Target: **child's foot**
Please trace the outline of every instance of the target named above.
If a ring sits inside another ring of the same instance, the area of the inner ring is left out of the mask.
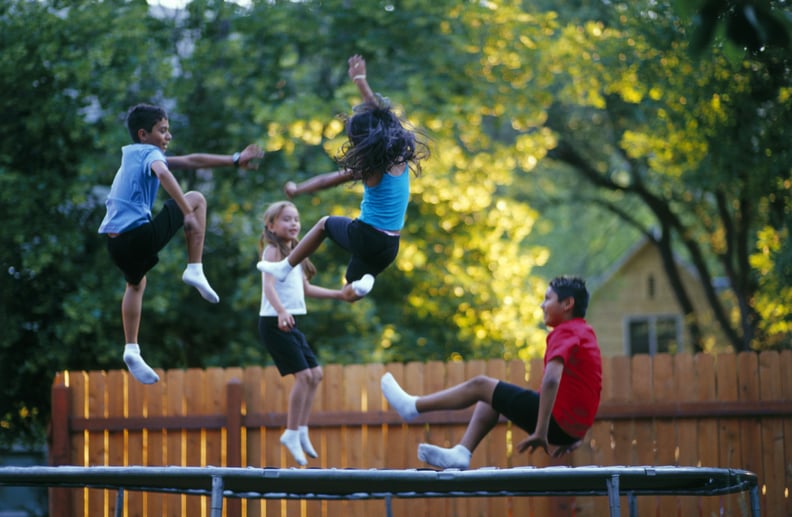
[[[306,465],[307,461],[301,447],[299,434],[297,430],[286,429],[286,431],[280,436],[280,443],[286,447],[300,466]]]
[[[153,384],[159,381],[159,377],[157,373],[147,365],[140,353],[139,345],[135,344],[126,344],[123,359],[133,377],[140,382],[144,384]]]
[[[352,288],[356,295],[360,297],[366,296],[372,289],[374,284],[374,278],[371,274],[366,274],[361,278],[351,283]]]
[[[416,406],[417,397],[408,394],[402,389],[392,375],[388,372],[383,375],[381,379],[381,387],[383,394],[390,404],[399,414],[405,421],[409,421],[417,417],[418,413]]]
[[[445,469],[449,468],[466,469],[470,466],[471,453],[468,449],[460,444],[452,448],[444,448],[429,444],[423,443],[418,446],[418,459],[434,466]]]
[[[298,428],[300,443],[303,450],[307,455],[313,458],[317,458],[318,454],[313,447],[308,434],[308,426],[299,426]]]
[[[187,284],[197,289],[203,298],[211,303],[219,303],[219,297],[209,284],[203,272],[202,265],[201,263],[195,264],[188,264],[182,276],[182,280]]]
[[[284,281],[293,268],[292,264],[289,264],[287,258],[277,262],[264,261],[264,260],[257,262],[257,269],[262,272],[271,274],[279,281]]]

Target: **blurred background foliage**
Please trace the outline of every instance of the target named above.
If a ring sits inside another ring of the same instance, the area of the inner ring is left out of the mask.
[[[687,257],[705,284],[726,278],[729,296],[711,299],[734,350],[789,347],[792,280],[789,138],[792,128],[788,3],[784,0],[751,2],[541,0],[476,2],[441,0],[369,1],[253,1],[245,5],[219,0],[193,0],[177,10],[138,0],[7,0],[0,7],[0,203],[4,220],[0,238],[0,440],[41,440],[48,419],[50,383],[56,370],[123,369],[120,300],[125,286],[96,230],[104,214],[104,199],[128,139],[123,118],[130,105],[148,101],[168,108],[173,136],[170,153],[210,152],[229,154],[254,141],[268,151],[258,171],[222,169],[178,173],[183,188],[203,191],[210,206],[204,265],[222,303],[210,306],[178,279],[187,254],[178,238],[167,247],[149,278],[139,342],[149,363],[160,368],[270,364],[255,335],[261,288],[255,265],[263,209],[282,197],[282,183],[329,171],[343,136],[338,116],[359,101],[346,73],[346,57],[358,52],[366,58],[372,87],[385,95],[429,138],[432,155],[414,189],[398,262],[379,277],[372,295],[354,305],[312,300],[302,325],[324,363],[536,357],[542,354],[545,334],[539,307],[549,278],[564,272],[594,278],[644,235],[663,249]],[[361,187],[351,185],[296,199],[305,231],[323,214],[357,215]],[[317,285],[340,287],[348,257],[329,242],[316,253]]]

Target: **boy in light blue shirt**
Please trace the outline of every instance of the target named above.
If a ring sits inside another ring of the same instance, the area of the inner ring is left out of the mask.
[[[160,107],[140,103],[131,108],[127,117],[127,127],[134,143],[123,147],[121,165],[115,177],[106,202],[107,212],[97,232],[107,235],[107,246],[112,260],[125,275],[126,287],[122,302],[122,320],[126,342],[124,360],[131,374],[139,381],[145,384],[157,383],[159,376],[142,358],[138,341],[143,296],[146,285],[146,273],[158,263],[158,254],[183,225],[187,243],[188,264],[182,276],[184,282],[196,288],[204,299],[212,303],[219,303],[219,297],[210,285],[203,272],[202,257],[205,236],[207,203],[205,197],[198,191],[183,192],[170,169],[189,169],[228,166],[255,168],[257,161],[264,155],[258,146],[251,144],[241,152],[233,155],[195,154],[166,158],[164,154],[172,138],[166,112]],[[151,213],[160,185],[170,196],[157,216]]]

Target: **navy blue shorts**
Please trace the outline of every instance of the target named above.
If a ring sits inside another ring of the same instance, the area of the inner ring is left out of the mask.
[[[352,282],[359,279],[366,274],[370,274],[375,277],[393,263],[398,253],[400,239],[399,235],[388,235],[359,220],[338,216],[329,216],[325,223],[325,230],[328,237],[334,242],[352,255],[348,264],[345,276],[347,282]]]
[[[148,271],[152,269],[158,262],[158,254],[184,224],[184,218],[183,214],[174,200],[168,199],[161,210],[152,221],[116,236],[107,238],[107,247],[111,258],[114,263],[124,274],[126,281],[130,284],[135,285],[139,284]]]
[[[305,336],[297,327],[295,318],[295,325],[290,331],[283,331],[278,327],[278,316],[260,316],[258,323],[259,338],[270,354],[279,372],[283,376],[319,366],[317,359]]]
[[[503,381],[499,381],[493,394],[492,407],[498,412],[529,434],[533,433],[536,426],[539,407],[539,392],[523,388]],[[570,445],[580,440],[568,435],[558,425],[555,420],[551,417],[548,430],[548,442],[553,445]]]

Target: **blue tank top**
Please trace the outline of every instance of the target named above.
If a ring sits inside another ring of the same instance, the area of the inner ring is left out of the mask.
[[[404,172],[397,176],[385,173],[378,185],[371,187],[364,184],[364,193],[360,208],[361,212],[358,219],[378,229],[390,231],[400,231],[404,225],[406,211],[410,196],[410,180],[409,167],[406,166]]]

